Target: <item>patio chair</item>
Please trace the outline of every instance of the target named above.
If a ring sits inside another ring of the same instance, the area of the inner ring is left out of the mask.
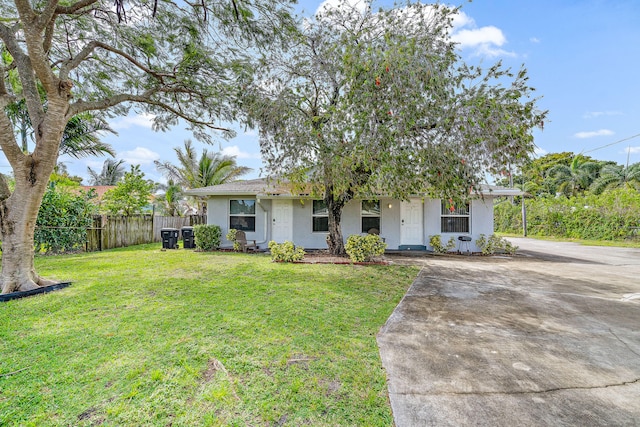
[[[236,233],[236,239],[240,246],[243,252],[247,252],[249,248],[250,249],[254,251],[258,249],[256,242],[256,240],[248,240],[246,239],[246,235],[244,231],[238,230]]]

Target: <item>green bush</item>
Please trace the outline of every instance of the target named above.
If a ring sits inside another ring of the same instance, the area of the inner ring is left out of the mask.
[[[37,217],[34,238],[34,244],[36,252],[41,250],[47,253],[57,253],[75,251],[83,249],[87,239],[87,228],[92,226],[92,215],[97,212],[96,206],[92,204],[91,199],[95,198],[95,192],[75,194],[64,187],[59,188],[52,183],[46,191]]]
[[[556,237],[601,240],[623,240],[629,237],[632,229],[640,225],[640,192],[633,189],[616,189],[597,195],[588,193],[583,195],[568,198],[549,196],[526,200],[527,216],[527,231],[530,236],[551,236]],[[514,233],[522,233],[522,227],[521,206],[508,203],[502,203],[494,208],[494,227],[497,232]]]
[[[238,252],[241,248],[241,246],[237,239],[237,232],[238,230],[231,228],[226,235],[226,239],[232,242],[233,244],[233,249]]]
[[[383,255],[387,246],[379,235],[372,234],[368,234],[364,236],[358,235],[352,235],[348,237],[345,249],[352,262],[366,262],[371,261],[374,257]]]
[[[219,248],[221,241],[221,227],[217,225],[210,225],[200,224],[193,227],[194,233],[195,243],[197,249],[205,251],[210,251]]]
[[[482,233],[475,242],[480,249],[483,255],[489,255],[493,254],[497,252],[501,253],[505,253],[511,255],[515,254],[518,247],[511,244],[508,240],[493,234],[487,238],[487,236]]]
[[[442,244],[441,235],[431,235],[429,241],[429,243],[435,253],[443,254],[448,252],[455,248],[456,246],[455,238],[451,236],[446,245]]]
[[[284,262],[288,262],[301,261],[305,255],[304,248],[300,247],[296,247],[293,243],[289,241],[279,244],[274,241],[270,241],[268,245],[271,255],[273,261]]]

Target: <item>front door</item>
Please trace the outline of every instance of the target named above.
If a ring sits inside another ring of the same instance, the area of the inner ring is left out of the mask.
[[[407,202],[402,202],[400,211],[401,215],[401,245],[424,245],[423,236],[423,203],[421,199],[415,200],[413,199]]]
[[[293,241],[292,233],[293,225],[292,221],[293,207],[292,200],[272,200],[272,224],[271,239],[278,243],[282,243],[285,241]]]

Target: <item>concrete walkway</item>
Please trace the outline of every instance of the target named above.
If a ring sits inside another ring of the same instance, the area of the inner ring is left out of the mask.
[[[410,260],[424,265],[420,274],[378,335],[381,358],[388,375],[389,393],[396,426],[640,426],[640,249],[586,247],[575,244],[538,241],[529,239],[510,239],[522,249],[517,257],[431,257]]]

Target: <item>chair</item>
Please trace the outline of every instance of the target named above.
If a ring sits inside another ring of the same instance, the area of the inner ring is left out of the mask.
[[[258,249],[256,242],[256,240],[248,240],[246,239],[246,235],[244,231],[238,230],[236,233],[236,239],[240,246],[243,252],[247,252],[248,249],[253,249],[251,250],[255,251]]]
[[[462,253],[462,247],[463,245],[466,249],[467,254],[470,254],[470,243],[472,239],[470,236],[458,236],[459,243],[458,246],[458,251],[461,255]]]

